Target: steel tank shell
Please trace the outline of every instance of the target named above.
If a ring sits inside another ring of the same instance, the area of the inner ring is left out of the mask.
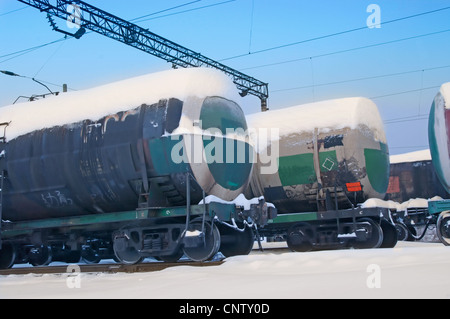
[[[228,200],[233,199],[246,188],[252,168],[252,163],[222,162],[208,161],[207,144],[222,139],[222,145],[232,145],[237,148],[242,144],[247,151],[251,153],[251,147],[244,139],[236,135],[219,134],[204,139],[212,125],[219,130],[227,128],[246,128],[245,116],[237,103],[231,100],[226,91],[228,84],[218,73],[201,70],[189,70],[181,74],[183,86],[181,95],[179,88],[168,89],[179,79],[179,72],[171,71],[169,77],[165,72],[160,76],[169,80],[163,84],[158,76],[139,78],[141,88],[167,90],[166,96],[173,90],[173,95],[162,99],[157,95],[149,96],[145,89],[140,97],[125,81],[109,86],[109,94],[120,94],[121,111],[104,115],[96,120],[88,119],[39,129],[14,137],[14,122],[8,127],[6,137],[10,128],[12,139],[2,145],[5,157],[0,161],[1,168],[7,172],[3,191],[3,219],[14,221],[30,220],[133,210],[137,208],[140,195],[150,193],[149,203],[163,207],[186,205],[186,176],[191,176],[191,203],[196,204],[202,199],[202,190],[209,194]],[[62,107],[66,101],[88,104],[93,108],[102,103],[100,94],[105,93],[105,86],[98,90],[92,89],[87,94],[79,93],[53,98],[49,103]],[[215,80],[220,84],[214,89],[198,92],[188,89],[189,83],[196,81],[200,82]],[[29,107],[35,106],[37,111],[48,102],[40,101],[29,103]],[[128,88],[134,92],[128,103],[123,102]],[[200,160],[193,158],[196,153],[201,153]],[[107,101],[118,101],[114,97],[108,96]],[[222,172],[228,172],[225,178]],[[121,92],[114,92],[122,88]]]
[[[450,83],[444,83],[441,87],[434,100],[430,111],[428,133],[430,150],[434,167],[435,167],[436,173],[440,181],[448,193],[450,193]]]
[[[389,154],[383,126],[377,107],[372,101],[364,98],[348,98],[327,101],[292,107],[246,117],[249,125],[256,135],[254,143],[258,145],[258,156],[249,187],[248,196],[257,196],[264,195],[267,201],[274,203],[280,213],[326,210],[327,192],[329,205],[337,201],[339,209],[350,206],[349,199],[354,203],[363,201],[368,198],[383,198],[387,189],[389,178]],[[276,166],[276,171],[264,173],[263,168],[268,169],[268,157]],[[279,138],[273,135],[265,146],[265,136],[271,136],[274,130],[279,130]],[[261,140],[261,132],[267,131]]]

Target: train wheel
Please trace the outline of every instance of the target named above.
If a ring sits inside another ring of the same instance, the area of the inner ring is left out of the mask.
[[[437,221],[437,234],[441,242],[446,246],[450,246],[450,211],[446,211],[441,213]]]
[[[298,223],[289,228],[287,235],[287,244],[289,248],[293,251],[298,252],[307,252],[313,249],[314,236],[314,232],[312,228],[309,224],[305,223]]]
[[[253,232],[251,228],[247,227],[242,232],[226,226],[222,226],[219,228],[221,237],[221,245],[219,250],[225,257],[229,257],[241,255],[248,255],[251,251],[253,247],[254,241],[254,236]]]
[[[66,252],[64,261],[67,263],[76,263],[80,262],[81,258],[81,251],[79,250],[70,250]]]
[[[119,262],[124,264],[131,265],[136,264],[142,262],[143,258],[138,251],[134,246],[133,243],[129,243],[134,239],[119,235],[114,237],[114,241],[113,246],[114,253]]]
[[[400,241],[407,241],[410,235],[410,233],[407,227],[402,223],[396,223],[395,226],[397,233],[397,239]]]
[[[12,244],[8,242],[2,242],[2,247],[0,251],[0,269],[8,269],[12,267],[15,261],[16,257],[16,250]]]
[[[389,222],[385,220],[382,220],[380,225],[382,229],[383,236],[383,240],[381,245],[380,248],[391,248],[395,247],[398,241],[398,235],[396,227]]]
[[[185,244],[183,249],[184,253],[189,259],[200,262],[205,261],[211,258],[219,251],[221,240],[219,231],[216,225],[209,222],[204,222],[204,231],[202,234],[202,220],[195,220],[190,223],[189,231],[194,234],[198,234],[198,236],[190,236],[184,238]]]
[[[143,258],[142,258],[137,250],[133,247],[128,247],[122,250],[114,250],[115,254],[115,255],[119,261],[121,263],[129,265],[133,265],[142,262]]]
[[[358,225],[358,232],[364,232],[366,236],[365,240],[356,240],[352,242],[352,246],[357,249],[363,249],[380,248],[383,242],[383,231],[381,227],[378,223],[373,220],[369,218],[363,218],[357,221]]]
[[[410,242],[416,241],[417,236],[417,232],[415,227],[411,225],[407,226],[407,227],[409,231],[409,233],[407,241],[412,241]]]
[[[81,257],[83,260],[84,261],[89,264],[96,264],[100,262],[101,260],[101,258],[97,250],[93,248],[90,246],[83,246],[82,249],[81,253]]]
[[[53,255],[52,250],[50,246],[41,245],[40,247],[35,247],[31,249],[28,255],[28,260],[31,265],[36,266],[46,266],[50,264],[52,260]]]

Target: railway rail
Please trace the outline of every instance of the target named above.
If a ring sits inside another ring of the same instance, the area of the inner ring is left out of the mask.
[[[166,262],[146,262],[133,265],[129,265],[117,263],[91,264],[69,264],[50,266],[30,267],[32,266],[22,266],[18,265],[14,268],[0,270],[0,276],[15,275],[40,274],[64,274],[68,273],[68,267],[72,265],[78,265],[80,273],[111,273],[109,274],[120,273],[153,272],[160,271],[169,268],[182,266],[203,267],[221,266],[225,261],[225,259],[220,260],[201,262],[194,262],[189,260],[170,263]],[[290,250],[281,243],[271,243],[276,246],[269,247],[264,247],[262,252],[255,247],[250,254],[258,254],[268,252],[277,254],[289,252]]]
[[[65,274],[70,273],[73,265],[79,266],[79,273],[125,273],[148,272],[160,271],[168,268],[181,266],[204,267],[218,266],[224,263],[223,259],[222,261],[198,262],[194,262],[190,261],[170,263],[162,262],[150,262],[133,265],[128,265],[116,263],[106,264],[72,264],[54,266],[32,267],[20,267],[2,270],[0,270],[0,276],[15,275],[40,274]]]

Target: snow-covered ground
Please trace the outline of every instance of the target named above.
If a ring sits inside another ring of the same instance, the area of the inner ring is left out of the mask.
[[[236,298],[240,299],[345,298],[450,298],[450,248],[438,243],[408,242],[399,242],[395,248],[389,249],[320,251],[307,253],[299,253],[271,251],[262,253],[255,251],[248,256],[228,258],[220,267],[198,267],[182,266],[152,273],[118,274],[80,274],[78,278],[67,275],[38,275],[0,276],[0,298],[156,298],[223,299]],[[277,243],[278,247],[284,243]]]

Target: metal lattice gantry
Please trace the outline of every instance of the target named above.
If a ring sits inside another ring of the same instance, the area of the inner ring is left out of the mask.
[[[67,10],[69,6],[76,7],[80,14],[77,22],[79,29],[73,36],[77,38],[81,37],[86,29],[93,31],[143,51],[170,62],[175,67],[210,67],[220,70],[231,77],[243,96],[250,94],[259,97],[261,101],[261,111],[267,111],[268,89],[268,84],[254,78],[182,46],[137,25],[122,19],[82,1],[54,0],[17,0],[23,3],[29,5],[47,13],[49,17],[55,16],[70,21],[73,17],[71,10]],[[61,32],[60,30],[54,27],[54,30]]]

